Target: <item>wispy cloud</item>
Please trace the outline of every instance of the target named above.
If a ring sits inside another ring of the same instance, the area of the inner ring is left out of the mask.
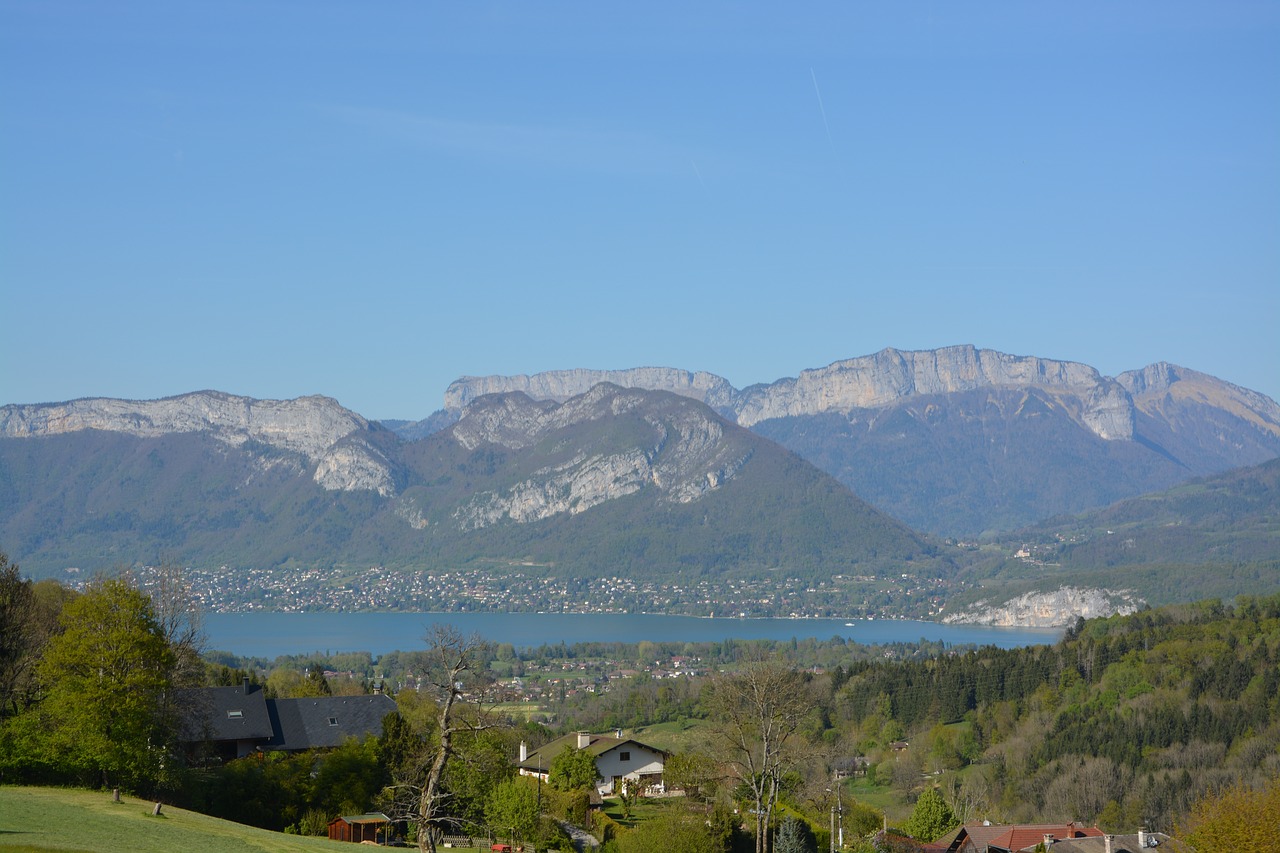
[[[673,173],[686,170],[690,157],[699,153],[680,148],[661,139],[630,131],[577,126],[561,126],[472,121],[423,115],[397,110],[339,105],[322,106],[324,113],[356,130],[393,143],[426,149],[463,158],[489,161],[518,168],[537,167],[628,174]]]

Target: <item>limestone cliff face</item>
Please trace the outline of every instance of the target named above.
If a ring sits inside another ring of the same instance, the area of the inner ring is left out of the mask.
[[[326,450],[317,463],[313,478],[316,483],[330,491],[374,491],[386,497],[392,496],[396,491],[389,463],[383,452],[365,441],[350,438]]]
[[[123,433],[140,437],[156,437],[177,433],[204,432],[224,443],[238,448],[254,442],[303,456],[315,468],[314,480],[327,489],[373,489],[386,494],[392,480],[385,459],[366,443],[355,443],[339,448],[334,447],[346,436],[370,429],[368,421],[324,396],[311,396],[288,400],[258,400],[209,390],[159,400],[135,401],[102,398],[84,399],[55,404],[11,405],[0,408],[0,438],[30,438],[93,430]]]
[[[942,620],[947,623],[982,624],[1003,627],[1046,628],[1070,626],[1080,617],[1087,619],[1118,614],[1126,615],[1137,611],[1141,603],[1128,592],[1099,589],[1083,589],[1071,587],[1063,587],[1053,592],[1027,593],[1005,601],[981,600],[959,612],[948,614]]]
[[[1081,423],[1101,438],[1125,441],[1133,436],[1133,409],[1127,394],[1119,384],[1102,376],[1094,369],[1082,364],[1031,357],[1015,356],[966,345],[935,350],[911,352],[887,349],[873,355],[837,362],[824,368],[803,371],[798,377],[744,390],[733,405],[740,424],[747,427],[768,419],[883,407],[908,397],[964,392],[984,388],[1039,388],[1078,396],[1082,403]]]
[[[736,392],[727,380],[707,372],[693,372],[670,368],[646,367],[623,370],[601,370],[579,369],[545,372],[532,375],[463,377],[450,384],[445,393],[445,410],[459,411],[473,400],[485,394],[521,392],[535,399],[561,402],[585,393],[600,382],[625,387],[667,391],[696,399],[716,409],[728,406]]]
[[[1073,407],[1082,426],[1105,440],[1132,440],[1134,429],[1134,406],[1126,387],[1086,365],[1034,357],[1016,356],[966,345],[925,351],[883,350],[872,355],[841,361],[768,384],[737,391],[726,380],[713,374],[662,368],[643,368],[619,371],[572,370],[517,376],[464,377],[451,384],[445,396],[445,411],[456,411],[483,394],[519,391],[537,400],[563,401],[603,381],[627,387],[668,391],[697,399],[733,417],[739,425],[750,427],[764,420],[885,407],[910,397],[971,391],[982,388],[1039,388],[1080,401]]]
[[[751,455],[741,444],[725,440],[725,425],[705,409],[670,399],[656,401],[652,393],[602,383],[561,404],[532,400],[523,394],[490,395],[468,406],[461,420],[451,428],[453,439],[469,451],[488,443],[517,451],[550,442],[568,429],[587,429],[608,419],[622,418],[629,440],[586,441],[571,444],[572,454],[535,471],[507,489],[477,493],[453,513],[454,521],[464,529],[478,529],[506,520],[524,524],[558,515],[580,513],[600,504],[651,487],[666,501],[683,504],[694,501],[732,479]]]
[[[1253,425],[1268,435],[1280,436],[1280,405],[1266,396],[1221,380],[1211,376],[1164,362],[1160,362],[1139,370],[1126,372],[1117,377],[1117,381],[1131,396],[1138,410],[1168,420],[1172,414],[1171,408],[1200,405],[1216,408]]]

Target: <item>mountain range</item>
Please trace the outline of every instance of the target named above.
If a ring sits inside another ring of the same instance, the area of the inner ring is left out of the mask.
[[[1005,536],[1058,542],[1063,533],[1024,533],[1024,526],[1280,456],[1280,407],[1263,395],[1188,369],[1161,363],[1109,379],[1086,365],[961,347],[919,352],[888,350],[740,391],[715,375],[661,368],[461,378],[446,389],[443,408],[422,421],[372,422],[322,396],[272,402],[207,391],[150,401],[95,399],[0,407],[0,546],[30,574],[54,574],[72,566],[88,571],[165,560],[242,569],[313,566],[431,568],[481,565],[574,577],[726,578],[863,576],[961,579],[1040,586],[1062,579],[1019,573],[1029,562],[1004,559],[1019,546]],[[1069,573],[1104,570],[1106,558],[1096,544],[1055,561]],[[1239,544],[1232,559],[1266,558],[1273,539]]]
[[[1051,516],[1104,505],[1196,477],[1261,462],[1280,455],[1280,406],[1268,397],[1196,371],[1161,362],[1111,378],[1084,364],[956,346],[926,351],[885,350],[740,391],[715,374],[658,368],[612,371],[568,370],[524,376],[462,377],[446,389],[443,409],[422,422],[395,425],[405,435],[423,434],[457,418],[468,402],[487,393],[520,391],[536,399],[563,400],[601,382],[668,391],[701,400],[729,419],[777,442],[832,475],[863,498],[916,529],[944,536],[967,537],[1017,528]]]
[[[532,400],[521,393],[477,398],[454,425],[411,443],[323,398],[263,402],[208,391],[134,405],[112,400],[85,400],[52,406],[8,407],[0,413],[0,538],[27,570],[49,572],[69,566],[95,570],[137,560],[266,567],[312,565],[456,566],[470,564],[535,567],[564,576],[747,574],[764,572],[880,571],[936,562],[932,546],[910,529],[866,504],[811,465],[685,396],[601,384],[562,403]]]

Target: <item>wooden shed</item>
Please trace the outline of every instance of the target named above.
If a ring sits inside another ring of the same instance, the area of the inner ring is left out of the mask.
[[[391,821],[384,813],[370,813],[360,815],[340,816],[329,822],[328,829],[328,836],[330,840],[343,841],[359,843],[367,841],[375,843],[379,841],[378,833],[385,828],[389,829]]]

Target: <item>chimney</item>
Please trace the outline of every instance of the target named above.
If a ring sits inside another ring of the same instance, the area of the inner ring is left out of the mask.
[[[248,675],[243,678],[243,695],[247,696],[251,689],[250,678]]]
[[[621,728],[617,728],[616,730],[615,728],[615,738],[617,739],[621,739],[622,737],[622,732]]]
[[[527,759],[528,755],[526,742],[522,740],[519,746],[519,762],[524,763]]]
[[[589,733],[580,731],[581,732],[577,732],[577,749],[585,749],[589,746],[591,741]]]
[[[1045,833],[1043,836],[1043,844],[1046,849],[1050,848],[1054,844],[1055,836],[1051,833]]]
[[[1141,848],[1147,848],[1147,841],[1146,837],[1145,828],[1140,827],[1138,831],[1138,846]]]
[[[1113,840],[1114,836],[1110,834],[1104,836],[1105,848],[1104,846],[1105,853],[1113,853]]]

